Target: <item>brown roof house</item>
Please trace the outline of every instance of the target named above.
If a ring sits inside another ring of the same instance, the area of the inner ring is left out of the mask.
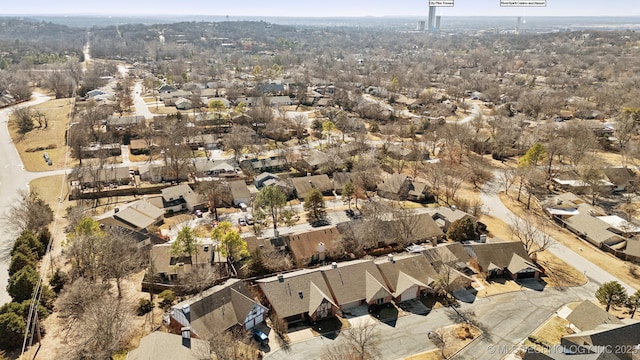
[[[250,192],[244,180],[236,180],[234,181],[229,181],[228,183],[231,193],[233,200],[233,204],[237,206],[243,203],[247,205],[251,204],[252,197]]]
[[[613,191],[625,191],[628,189],[632,189],[636,184],[636,176],[634,172],[630,169],[625,167],[609,167],[604,170],[605,176],[610,182],[614,184]]]
[[[304,200],[311,190],[311,189],[315,188],[319,190],[322,194],[328,195],[332,193],[333,189],[333,184],[329,177],[325,174],[320,175],[309,176],[293,178],[290,179],[292,183],[295,188],[298,199]]]
[[[504,275],[509,275],[512,279],[533,278],[538,278],[542,270],[532,261],[526,251],[522,242],[510,242],[471,244],[465,246],[471,257],[477,265],[477,271],[486,273],[488,279]]]
[[[178,330],[182,327],[190,327],[192,332],[196,337],[204,339],[216,334],[227,330],[235,326],[239,326],[245,330],[251,329],[264,321],[267,308],[255,301],[245,283],[241,280],[232,278],[221,284],[215,286],[194,297],[173,306],[170,316],[171,327]]]
[[[361,304],[374,305],[379,305],[391,302],[393,296],[386,285],[383,277],[373,261],[369,260],[355,260],[353,261],[338,263],[332,263],[331,265],[319,268],[329,287],[331,294],[342,311],[347,311],[356,307]]]
[[[109,219],[114,221],[110,223],[117,223],[118,226],[128,229],[138,231],[145,229],[152,225],[160,225],[164,220],[164,210],[155,206],[151,202],[146,199],[136,201],[117,207],[110,211],[95,217],[98,222],[105,223]]]
[[[432,217],[436,222],[442,230],[442,231],[446,233],[449,227],[454,221],[467,219],[470,218],[475,222],[477,218],[453,206],[451,207],[441,207],[435,208],[431,214]]]
[[[378,183],[377,188],[378,195],[385,198],[393,200],[407,200],[410,191],[412,187],[412,182],[408,176],[396,173]]]
[[[202,339],[187,337],[191,335],[183,336],[159,331],[155,331],[141,339],[138,348],[132,350],[127,353],[126,360],[173,360],[177,359],[186,360],[198,360],[211,358],[210,351],[209,342]]]
[[[279,317],[284,319],[290,324],[296,322],[305,320],[316,321],[328,318],[334,317],[339,310],[338,305],[334,302],[329,288],[321,272],[314,270],[305,269],[268,278],[256,280],[257,284],[269,303],[273,312]]]
[[[424,256],[416,254],[398,256],[394,255],[390,255],[385,259],[380,259],[375,262],[380,271],[385,279],[387,286],[392,293],[395,301],[400,302],[406,301],[417,298],[429,290],[432,283],[438,280],[438,274]]]
[[[343,254],[342,248],[340,240],[341,235],[335,226],[316,230],[284,235],[283,238],[285,243],[292,255],[296,264],[300,268],[305,267],[311,263],[324,261],[327,259],[335,258]]]

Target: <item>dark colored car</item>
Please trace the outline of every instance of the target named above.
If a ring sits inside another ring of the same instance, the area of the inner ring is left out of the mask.
[[[263,332],[257,329],[253,329],[252,332],[253,339],[257,341],[260,345],[265,346],[269,343],[269,339],[267,335]]]

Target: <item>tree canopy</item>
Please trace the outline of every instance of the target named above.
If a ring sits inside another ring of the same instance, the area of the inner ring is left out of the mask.
[[[280,213],[286,202],[286,194],[278,188],[274,186],[266,186],[260,190],[260,191],[256,197],[254,203],[255,208],[258,210],[256,214],[265,214],[272,218],[274,232],[276,232]]]
[[[304,208],[307,212],[307,219],[310,224],[314,224],[326,219],[326,207],[322,193],[316,188],[313,188],[308,194],[305,198],[304,203]]]
[[[615,281],[610,281],[605,283],[596,291],[595,295],[597,299],[601,304],[606,306],[606,311],[608,312],[611,306],[620,306],[624,305],[627,299],[627,293],[623,286],[619,282]]]

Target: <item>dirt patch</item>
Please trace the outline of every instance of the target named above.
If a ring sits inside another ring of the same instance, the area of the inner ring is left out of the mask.
[[[634,274],[640,274],[634,271],[634,265],[617,258],[611,254],[602,251],[589,243],[578,238],[573,234],[557,225],[547,218],[541,218],[539,214],[531,211],[525,211],[523,206],[508,196],[502,193],[500,198],[504,205],[511,211],[520,217],[529,216],[535,216],[539,218],[547,224],[546,233],[563,245],[604,269],[614,276],[631,286],[635,288],[640,288],[640,276]]]
[[[439,329],[435,332],[440,336],[444,347],[440,349],[445,358],[448,358],[459,351],[480,335],[482,333],[480,329],[474,326],[467,324],[458,324]]]
[[[555,345],[560,343],[562,337],[574,333],[569,327],[569,321],[557,316],[553,316],[548,320],[525,340],[524,345],[533,347],[539,350],[543,350],[539,344],[541,343],[549,345]],[[530,340],[534,340],[539,343],[537,344]]]
[[[26,170],[31,171],[45,171],[75,166],[75,160],[65,166],[65,160],[67,152],[65,137],[69,121],[69,116],[72,106],[70,99],[59,99],[45,102],[45,103],[33,106],[31,110],[41,112],[46,115],[49,125],[45,128],[37,128],[22,136],[17,131],[18,129],[15,120],[11,118],[8,126],[11,136],[24,164]],[[44,152],[47,152],[52,161],[51,167],[45,162],[43,156]],[[32,151],[26,152],[32,149],[42,148],[45,150]]]
[[[443,358],[439,350],[433,350],[431,351],[422,353],[410,356],[410,357],[405,358],[405,360],[442,360]]]

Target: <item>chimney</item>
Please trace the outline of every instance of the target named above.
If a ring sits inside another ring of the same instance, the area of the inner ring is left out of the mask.
[[[277,276],[278,282],[282,283],[284,282],[284,278],[283,274],[280,274]]]
[[[182,338],[182,345],[188,348],[191,348],[191,342],[190,331],[190,327],[183,327],[181,328]]]
[[[118,213],[119,212],[119,208],[117,207],[115,208],[114,209],[114,213]]]
[[[321,241],[318,245],[317,249],[318,253],[318,260],[320,261],[324,261],[325,259],[325,244],[322,242]]]
[[[395,261],[394,262],[394,258],[393,254],[388,254],[387,259],[388,257],[388,261],[394,263]]]
[[[333,270],[334,269],[337,269],[338,265],[337,262],[332,262],[331,266]]]

